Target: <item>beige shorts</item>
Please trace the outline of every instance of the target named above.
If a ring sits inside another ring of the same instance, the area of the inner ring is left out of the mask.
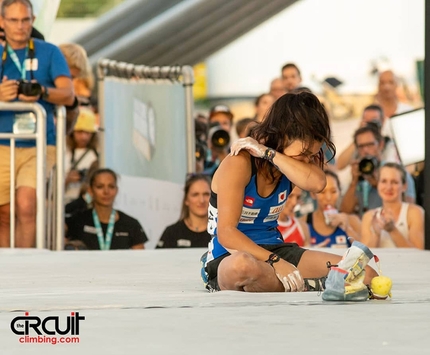
[[[32,147],[30,148],[15,148],[15,188],[24,186],[36,189],[36,166],[37,162],[36,157],[36,147]],[[0,145],[0,206],[10,202],[10,146]],[[46,155],[46,162],[47,174],[50,172],[55,163],[56,155],[56,146],[47,146]]]

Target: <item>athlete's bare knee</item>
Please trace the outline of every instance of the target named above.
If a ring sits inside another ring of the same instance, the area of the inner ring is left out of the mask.
[[[247,280],[255,274],[256,268],[256,260],[251,254],[244,252],[236,252],[221,262],[218,268],[218,282],[221,289],[237,289],[235,290],[243,289],[244,284],[246,284]]]

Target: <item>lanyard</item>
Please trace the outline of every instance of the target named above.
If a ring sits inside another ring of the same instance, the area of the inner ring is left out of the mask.
[[[26,74],[25,61],[21,64],[17,55],[13,49],[9,46],[7,44],[7,52],[9,55],[11,59],[17,68],[21,73],[21,77],[24,81],[26,78]],[[27,58],[28,52],[28,46],[26,47],[25,58]]]
[[[92,213],[94,225],[95,225],[97,235],[100,248],[100,250],[109,250],[111,245],[114,227],[115,221],[116,211],[112,210],[109,220],[107,229],[106,233],[106,237],[104,240],[103,232],[97,213],[93,207]]]
[[[369,199],[370,185],[368,181],[367,180],[363,180],[362,188],[363,200],[363,205],[364,211],[367,211],[369,206]]]
[[[17,68],[21,73],[22,80],[25,80],[26,78],[25,60],[22,66],[14,50],[6,43],[1,60],[0,80],[4,79],[3,78],[4,68],[4,64],[7,58],[8,53],[14,63]],[[33,69],[33,60],[35,56],[34,43],[33,39],[30,38],[29,42],[26,48],[25,59],[29,55],[30,61],[30,70],[31,80],[34,80]]]

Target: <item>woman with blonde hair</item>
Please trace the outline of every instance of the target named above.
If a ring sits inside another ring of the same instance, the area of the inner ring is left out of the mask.
[[[383,165],[380,169],[377,187],[378,193],[382,200],[382,207],[367,211],[363,216],[362,223],[362,242],[370,247],[384,247],[413,248],[424,249],[424,210],[416,204],[403,202],[403,195],[406,190],[406,170],[399,164],[390,162]]]
[[[92,91],[94,87],[94,76],[85,49],[80,45],[73,43],[60,44],[59,47],[66,60],[70,70],[73,82],[75,93],[81,105],[89,105],[90,101],[89,100]]]

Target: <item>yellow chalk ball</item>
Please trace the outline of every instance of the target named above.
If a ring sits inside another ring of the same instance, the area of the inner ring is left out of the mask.
[[[389,295],[391,298],[392,279],[386,276],[378,276],[373,278],[370,285],[374,298],[379,299],[386,299]]]

